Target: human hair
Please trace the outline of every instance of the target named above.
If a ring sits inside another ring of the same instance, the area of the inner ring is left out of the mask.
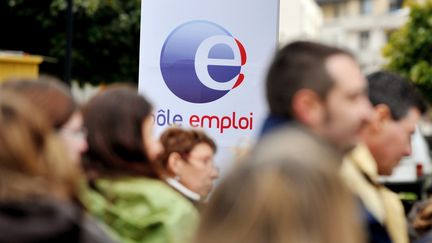
[[[150,117],[150,113],[152,108],[149,102],[134,89],[125,85],[114,85],[108,87],[90,100],[83,110],[84,116],[84,124],[87,129],[88,135],[88,149],[84,156],[84,165],[88,171],[92,171],[101,176],[112,175],[151,175],[153,172],[143,140],[144,134],[142,127],[146,118]]]
[[[369,87],[368,95],[371,102],[374,106],[381,104],[385,104],[389,107],[392,117],[396,121],[401,119],[407,115],[408,111],[412,108],[417,108],[422,115],[426,112],[427,106],[425,101],[420,93],[416,89],[409,80],[395,73],[387,71],[378,71],[367,76]]]
[[[49,123],[43,115],[34,111],[34,107],[28,100],[13,92],[1,90],[0,93],[0,201],[16,201],[31,200],[37,198],[51,198],[63,200],[76,200],[78,197],[78,187],[80,177],[79,170],[74,164],[69,162],[64,148]]]
[[[203,218],[199,227],[195,242],[204,243],[235,243],[239,242],[258,243],[343,243],[347,242],[356,243],[364,242],[360,219],[356,213],[357,212],[354,201],[338,176],[337,170],[330,166],[312,161],[295,160],[288,157],[280,157],[279,159],[263,160],[248,159],[224,179],[212,196],[208,206],[203,213]]]
[[[179,153],[182,157],[186,157],[193,150],[196,145],[203,143],[209,145],[212,149],[215,154],[216,150],[216,145],[213,139],[206,135],[205,132],[197,130],[186,130],[181,128],[173,127],[165,130],[161,135],[160,140],[163,147],[163,152],[159,155],[158,160],[159,165],[166,170],[169,156],[174,152]]]
[[[289,118],[293,118],[292,109],[292,99],[297,92],[302,89],[309,89],[317,93],[321,98],[325,98],[328,93],[334,84],[334,81],[326,69],[326,60],[330,57],[336,55],[346,55],[352,57],[351,54],[344,50],[317,43],[304,41],[297,41],[287,45],[277,52],[268,71],[266,82],[266,93],[271,115],[283,116]]]
[[[230,243],[242,242],[255,243],[311,243],[358,243],[365,242],[360,215],[360,209],[356,207],[355,200],[340,178],[338,172],[342,157],[340,153],[327,143],[302,126],[286,126],[278,128],[258,142],[251,152],[232,172],[228,174],[213,194],[207,207],[203,213],[203,218],[196,237],[196,243],[215,243],[219,242]]]
[[[10,90],[20,94],[29,100],[38,109],[45,114],[51,124],[55,129],[59,129],[69,120],[72,115],[78,108],[78,106],[73,97],[68,87],[59,80],[55,78],[47,76],[43,76],[37,79],[22,79],[10,80],[4,83],[1,88],[5,90]]]

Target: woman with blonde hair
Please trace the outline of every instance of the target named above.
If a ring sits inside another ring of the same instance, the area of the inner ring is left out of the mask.
[[[43,115],[35,111],[34,107],[25,99],[14,93],[0,90],[0,242],[32,243],[77,242],[111,242],[100,228],[86,217],[82,208],[78,207],[76,202],[79,192],[79,182],[80,174],[76,164],[64,162],[69,158],[64,156],[65,150],[49,123]]]
[[[360,217],[355,201],[339,177],[333,155],[320,141],[308,136],[303,131],[278,131],[275,136],[265,138],[252,153],[249,158],[244,161],[232,172],[227,176],[213,194],[209,204],[205,210],[195,243],[236,243],[240,242],[259,243],[365,243]]]
[[[210,203],[204,213],[204,217],[195,243],[236,243],[240,242],[257,243],[358,243],[363,242],[360,232],[360,222],[356,221],[354,213],[356,209],[350,196],[338,178],[337,174],[319,166],[307,165],[301,161],[292,161],[288,159],[271,161],[246,161],[233,173],[226,178],[212,196]]]

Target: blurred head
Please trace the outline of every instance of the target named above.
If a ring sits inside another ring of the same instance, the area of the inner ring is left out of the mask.
[[[205,132],[194,130],[184,130],[180,128],[168,128],[161,136],[160,141],[165,151],[160,156],[160,162],[167,176],[175,178],[177,177],[180,183],[192,191],[198,193],[200,196],[205,197],[209,194],[213,186],[213,181],[218,178],[219,173],[214,163],[214,155],[216,151],[216,146],[213,140],[204,133]]]
[[[290,125],[276,129],[271,133],[259,141],[252,151],[250,156],[258,160],[276,160],[282,157],[283,158],[287,157],[296,161],[317,161],[326,165],[324,166],[332,167],[335,171],[338,170],[343,158],[343,153],[342,153],[324,139],[318,136],[302,126],[294,126]]]
[[[390,175],[399,162],[403,157],[411,155],[411,137],[421,116],[426,110],[426,105],[420,94],[416,90],[410,81],[396,74],[385,71],[381,71],[372,74],[367,77],[369,84],[369,97],[374,107],[374,116],[370,123],[364,131],[362,135],[362,139],[367,145],[377,163],[379,175]]]
[[[269,70],[267,78],[267,98],[272,115],[284,117],[295,120],[308,127],[315,133],[323,137],[337,147],[340,151],[346,152],[355,146],[358,140],[360,131],[370,118],[371,114],[371,107],[367,97],[367,83],[357,63],[349,53],[340,49],[320,44],[309,42],[295,42],[286,46],[277,53]]]
[[[244,161],[240,167],[226,177],[214,193],[207,208],[205,209],[195,242],[206,243],[236,243],[240,242],[257,243],[265,242],[270,243],[327,243],[364,242],[361,230],[361,225],[353,199],[339,178],[336,170],[315,161],[297,161],[286,157],[272,160],[258,160],[251,159]]]
[[[150,114],[151,110],[151,105],[144,97],[138,94],[136,90],[130,87],[118,85],[114,85],[106,89],[91,99],[84,109],[84,123],[88,133],[88,144],[89,148],[85,155],[87,161],[85,165],[88,169],[101,173],[112,174],[128,174],[149,176],[154,174],[150,161],[154,159],[160,151],[161,147],[158,141],[153,138],[153,126]]]
[[[50,125],[42,114],[34,111],[34,107],[25,99],[11,92],[5,91],[0,91],[0,201],[10,200],[14,201],[18,200],[32,200],[38,197],[48,197],[66,200],[76,198],[78,194],[78,180],[79,178],[78,169],[74,163],[64,163],[65,159],[67,162],[69,157],[65,157],[65,149],[62,143],[58,141],[58,136],[56,136]]]
[[[2,90],[9,90],[18,93],[26,98],[39,110],[46,116],[49,123],[53,126],[60,136],[61,140],[65,143],[68,153],[72,161],[78,163],[81,159],[81,155],[87,150],[87,144],[83,127],[82,115],[67,86],[56,79],[47,77],[43,77],[37,80],[12,80],[2,85]]]

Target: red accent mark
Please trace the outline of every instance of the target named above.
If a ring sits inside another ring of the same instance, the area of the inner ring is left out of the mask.
[[[244,75],[243,74],[239,74],[238,79],[235,84],[232,88],[233,89],[239,86],[244,80]]]
[[[241,56],[241,65],[245,65],[245,64],[247,60],[246,52],[244,47],[240,41],[236,39],[235,40],[236,42],[239,48],[239,49]]]

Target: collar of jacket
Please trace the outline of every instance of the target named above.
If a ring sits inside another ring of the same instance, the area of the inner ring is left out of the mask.
[[[293,120],[288,118],[287,117],[269,114],[267,117],[264,121],[260,134],[260,137],[262,137],[270,132],[276,128],[278,128],[291,122]]]
[[[380,186],[377,164],[371,153],[368,148],[365,144],[359,144],[348,156],[348,158],[352,161],[354,166],[358,168],[366,179],[371,183],[376,186]]]
[[[195,202],[199,202],[201,200],[201,196],[197,193],[192,191],[186,187],[177,180],[168,177],[167,179],[166,177],[166,182],[172,187],[191,200]]]

